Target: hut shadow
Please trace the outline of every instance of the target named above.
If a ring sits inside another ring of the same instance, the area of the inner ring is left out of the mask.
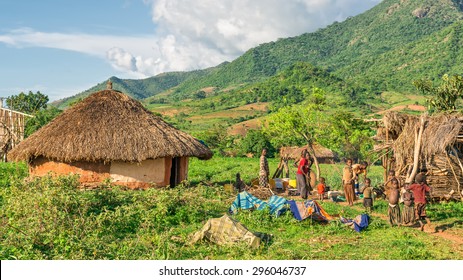
[[[463,225],[463,221],[456,221],[451,223],[440,225],[435,227],[435,232],[443,232],[458,225]]]

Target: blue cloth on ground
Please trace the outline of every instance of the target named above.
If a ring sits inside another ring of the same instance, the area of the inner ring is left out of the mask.
[[[261,200],[256,197],[245,191],[244,191],[240,193],[239,193],[229,209],[229,213],[235,214],[237,213],[239,209],[245,209],[243,210],[254,209],[261,210],[267,207],[269,205],[267,203]]]
[[[362,230],[367,228],[369,224],[369,216],[366,214],[362,214],[357,216],[353,219],[343,218],[345,217],[340,217],[341,222],[348,226],[349,226],[358,232],[362,231]]]

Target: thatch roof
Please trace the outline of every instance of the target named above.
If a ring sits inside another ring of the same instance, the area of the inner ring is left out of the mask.
[[[447,148],[454,145],[458,140],[463,128],[463,115],[455,113],[453,114],[442,114],[434,116],[422,116],[425,120],[426,124],[424,129],[420,148],[422,156],[429,158],[434,155],[441,153],[445,153]],[[405,163],[407,159],[412,159],[414,150],[415,140],[415,135],[420,125],[420,116],[415,116],[402,114],[395,112],[390,112],[383,117],[383,122],[393,142],[392,147],[397,161]]]
[[[299,159],[301,155],[302,150],[306,149],[307,151],[308,149],[308,145],[301,147],[293,146],[295,147],[282,147],[280,150],[280,156],[283,157],[287,157],[293,159]],[[334,152],[327,148],[320,145],[320,144],[315,143],[313,146],[315,153],[316,157],[319,158],[335,158],[335,156]]]
[[[42,156],[54,160],[69,162],[79,161],[96,162],[100,161],[107,162],[115,161],[138,162],[148,159],[153,159],[167,157],[196,157],[207,159],[212,157],[212,152],[204,145],[190,135],[175,128],[143,107],[141,103],[120,92],[113,90],[103,90],[93,94],[68,109],[51,122],[30,136],[9,153],[9,159],[17,161],[29,159]]]

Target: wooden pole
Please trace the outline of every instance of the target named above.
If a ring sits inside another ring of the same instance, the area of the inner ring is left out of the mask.
[[[418,168],[420,152],[422,137],[426,121],[425,116],[421,116],[420,120],[420,124],[419,131],[415,133],[415,140],[414,155],[413,160],[414,158],[413,164],[413,168],[411,173],[408,178],[406,178],[405,182],[406,184],[410,184],[414,178],[417,172]]]
[[[455,157],[456,157],[463,174],[463,165],[460,160],[458,154],[458,153],[454,147],[452,146],[451,148],[455,155]],[[460,189],[460,185],[458,180],[458,192],[462,201],[463,201],[463,194],[461,190]]]
[[[388,173],[389,159],[388,153],[385,153],[387,154],[383,157],[383,161],[385,160],[384,166],[385,164],[384,180],[382,181],[386,182]],[[389,132],[387,128],[385,126],[386,134],[386,144],[388,144],[389,138]]]

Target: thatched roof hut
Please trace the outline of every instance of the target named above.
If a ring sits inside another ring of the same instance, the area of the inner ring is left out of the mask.
[[[334,163],[336,158],[336,154],[334,152],[327,148],[317,143],[314,143],[313,146],[314,151],[316,156],[319,163]],[[295,160],[300,159],[302,150],[308,150],[308,145],[301,147],[294,146],[292,147],[282,147],[280,150],[280,157],[282,158],[286,158]]]
[[[175,185],[186,178],[188,158],[193,157],[208,159],[212,157],[212,152],[204,145],[190,135],[175,128],[143,107],[141,103],[120,92],[110,88],[95,93],[65,111],[55,119],[25,140],[9,153],[9,158],[14,161],[25,160],[30,161],[31,175],[42,175],[51,171],[58,174],[69,173],[80,173],[82,184],[98,182],[109,177],[115,183],[134,187],[139,187]]]
[[[384,153],[388,162],[384,166],[389,169],[394,169],[399,176],[405,181],[407,179],[411,181],[415,178],[411,178],[415,156],[415,152],[420,151],[416,161],[418,170],[426,170],[428,184],[433,187],[431,198],[462,199],[463,197],[463,114],[440,114],[432,117],[427,115],[417,116],[403,114],[395,112],[389,112],[382,118],[382,127],[379,127],[375,138],[378,142],[377,150]],[[417,146],[420,123],[423,122],[423,127],[419,150]]]

